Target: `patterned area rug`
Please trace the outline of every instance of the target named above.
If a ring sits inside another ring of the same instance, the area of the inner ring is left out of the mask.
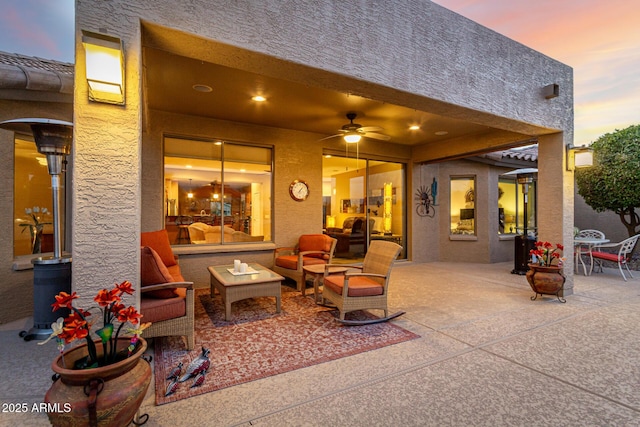
[[[187,352],[183,341],[180,337],[156,338],[154,363],[156,396],[156,405],[164,404],[262,378],[329,361],[420,337],[389,322],[360,326],[344,326],[335,320],[338,310],[316,305],[310,296],[305,297],[287,286],[282,286],[282,313],[275,313],[275,298],[258,298],[243,300],[232,304],[232,316],[230,321],[224,321],[224,305],[218,293],[212,299],[208,289],[196,289],[195,317],[196,333],[194,351]],[[202,384],[192,388],[193,378],[181,383],[173,394],[165,397],[165,392],[169,383],[166,379],[172,369],[182,362],[185,369],[202,351],[202,347],[209,349],[210,367]],[[372,314],[362,311],[347,313],[347,319],[361,320],[375,318]]]

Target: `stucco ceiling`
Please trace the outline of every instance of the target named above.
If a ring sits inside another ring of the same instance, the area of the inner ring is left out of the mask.
[[[458,147],[465,147],[465,141],[491,140],[491,135],[500,135],[479,148],[475,147],[468,155],[519,145],[519,141],[530,140],[528,125],[518,130],[508,127],[514,123],[498,118],[496,122],[506,122],[502,129],[492,128],[472,119],[460,120],[461,116],[474,117],[473,112],[464,112],[455,118],[432,112],[454,110],[455,106],[444,106],[438,101],[422,103],[434,106],[433,111],[415,109],[372,98],[380,92],[380,88],[344,75],[331,74],[324,70],[311,69],[254,52],[247,51],[177,31],[144,23],[143,29],[143,93],[148,109],[212,118],[240,123],[310,132],[320,139],[337,134],[339,129],[349,122],[345,114],[352,111],[358,115],[355,121],[363,126],[376,126],[384,129],[379,132],[388,135],[391,143],[413,146],[422,146],[426,144],[447,145],[450,140]],[[268,99],[260,104],[250,99],[253,95],[262,95]],[[201,92],[194,89],[198,85],[211,87],[211,92]],[[407,106],[415,101],[415,96],[406,94]],[[419,130],[409,130],[410,125],[420,125]]]

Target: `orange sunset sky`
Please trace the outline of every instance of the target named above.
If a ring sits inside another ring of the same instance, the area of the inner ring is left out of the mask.
[[[590,143],[602,135],[640,122],[640,23],[640,1],[636,0],[435,0],[434,2],[572,67],[574,71],[575,124],[575,145]],[[73,63],[74,11],[74,0],[2,0],[3,13],[0,17],[0,50]],[[352,0],[367,2],[386,1],[382,0]]]

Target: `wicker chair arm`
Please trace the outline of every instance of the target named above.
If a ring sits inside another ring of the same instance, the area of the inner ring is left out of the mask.
[[[185,288],[189,290],[193,289],[193,282],[170,282],[166,283],[159,284],[146,286],[141,288],[141,294],[151,291],[166,289],[177,288]]]
[[[305,251],[299,252],[300,257],[301,256],[304,256],[310,254],[318,254],[329,255],[329,252],[317,250],[312,250],[310,251]]]
[[[348,278],[354,276],[370,277],[387,278],[387,276],[382,274],[371,273],[355,272],[346,272],[344,277]]]
[[[296,254],[295,253],[295,248],[293,247],[283,247],[281,248],[276,248],[274,252],[275,256],[288,255]]]

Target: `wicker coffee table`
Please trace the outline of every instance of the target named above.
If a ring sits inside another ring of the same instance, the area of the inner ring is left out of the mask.
[[[228,270],[233,270],[233,265],[212,266],[208,267],[210,274],[211,295],[214,296],[214,290],[218,290],[221,295],[225,305],[225,320],[229,321],[231,317],[231,303],[241,300],[255,297],[272,296],[276,298],[276,312],[280,314],[281,308],[281,283],[284,279],[283,277],[261,265],[256,263],[252,263],[248,265],[250,274],[233,274]]]

